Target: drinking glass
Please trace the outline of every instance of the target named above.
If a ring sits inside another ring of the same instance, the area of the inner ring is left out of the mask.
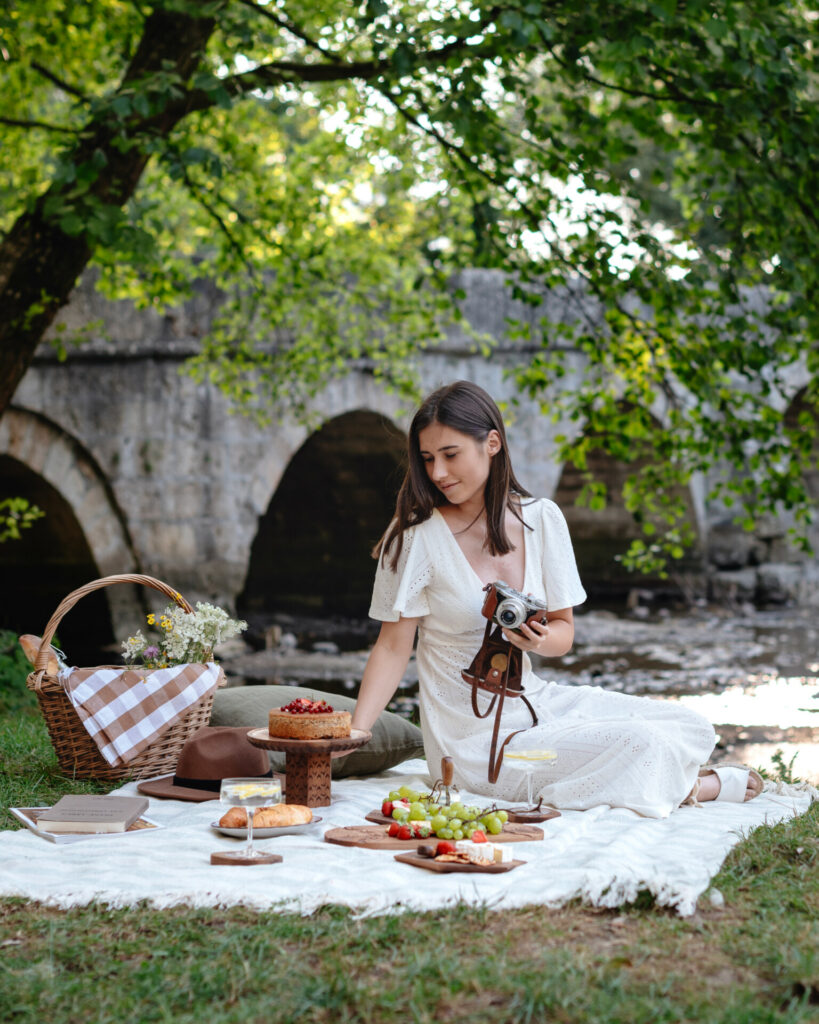
[[[247,814],[247,843],[239,856],[250,859],[265,856],[253,848],[253,813],[255,809],[272,805],[281,802],[282,796],[281,782],[274,778],[227,778],[222,780],[220,791],[220,802],[224,805],[232,807],[245,807]]]
[[[557,755],[554,750],[542,749],[506,751],[505,758],[513,762],[512,766],[518,768],[526,773],[527,779],[527,807],[534,811],[533,778],[536,766],[540,763],[556,759]]]

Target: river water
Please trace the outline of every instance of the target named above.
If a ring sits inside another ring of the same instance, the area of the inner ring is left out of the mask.
[[[742,761],[774,771],[777,762],[792,766],[793,775],[819,784],[819,621],[811,609],[733,612],[709,607],[678,613],[662,613],[641,618],[600,611],[576,615],[576,645],[567,657],[534,665],[538,674],[571,685],[598,685],[608,689],[678,701],[702,713],[715,725],[719,738],[715,759]],[[302,630],[295,621],[268,649],[249,653],[235,647],[221,655],[231,685],[278,683],[309,685],[334,693],[355,696],[368,651],[359,641],[359,649],[347,650],[338,630],[327,630],[332,640],[322,639],[315,626]],[[417,677],[413,660],[389,709],[417,721]]]

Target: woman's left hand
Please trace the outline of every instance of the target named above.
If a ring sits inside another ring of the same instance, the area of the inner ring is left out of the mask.
[[[506,640],[525,652],[545,655],[547,651],[547,638],[550,632],[549,625],[533,620],[531,624],[522,623],[520,627],[520,633],[513,631],[504,631],[503,635]]]

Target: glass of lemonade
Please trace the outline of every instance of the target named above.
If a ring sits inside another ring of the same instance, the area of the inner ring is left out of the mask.
[[[528,809],[534,809],[533,780],[535,769],[538,764],[556,759],[557,755],[556,751],[547,749],[531,749],[527,750],[507,750],[504,756],[511,762],[511,766],[518,768],[526,773],[527,779],[527,805]]]
[[[253,813],[255,809],[276,804],[282,801],[281,781],[274,778],[227,778],[222,780],[220,791],[220,802],[224,805],[232,807],[242,807],[246,809],[247,819],[247,843],[241,855],[247,859],[263,855],[253,848]]]

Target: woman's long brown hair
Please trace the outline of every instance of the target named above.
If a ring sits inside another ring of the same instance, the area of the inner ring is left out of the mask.
[[[490,469],[484,492],[487,527],[486,547],[492,555],[505,554],[513,549],[505,527],[505,514],[507,507],[522,521],[514,496],[532,497],[516,479],[511,464],[505,430],[500,411],[489,394],[476,384],[461,380],[440,388],[431,394],[418,409],[411,423],[408,438],[408,468],[397,497],[395,518],[374,550],[375,557],[386,557],[395,543],[395,549],[390,561],[391,570],[396,571],[402,549],[405,529],[430,518],[435,507],[446,504],[446,499],[428,477],[425,464],[420,454],[419,433],[428,426],[436,423],[456,430],[480,442],[484,442],[492,429],[500,434],[501,448],[490,460]]]

